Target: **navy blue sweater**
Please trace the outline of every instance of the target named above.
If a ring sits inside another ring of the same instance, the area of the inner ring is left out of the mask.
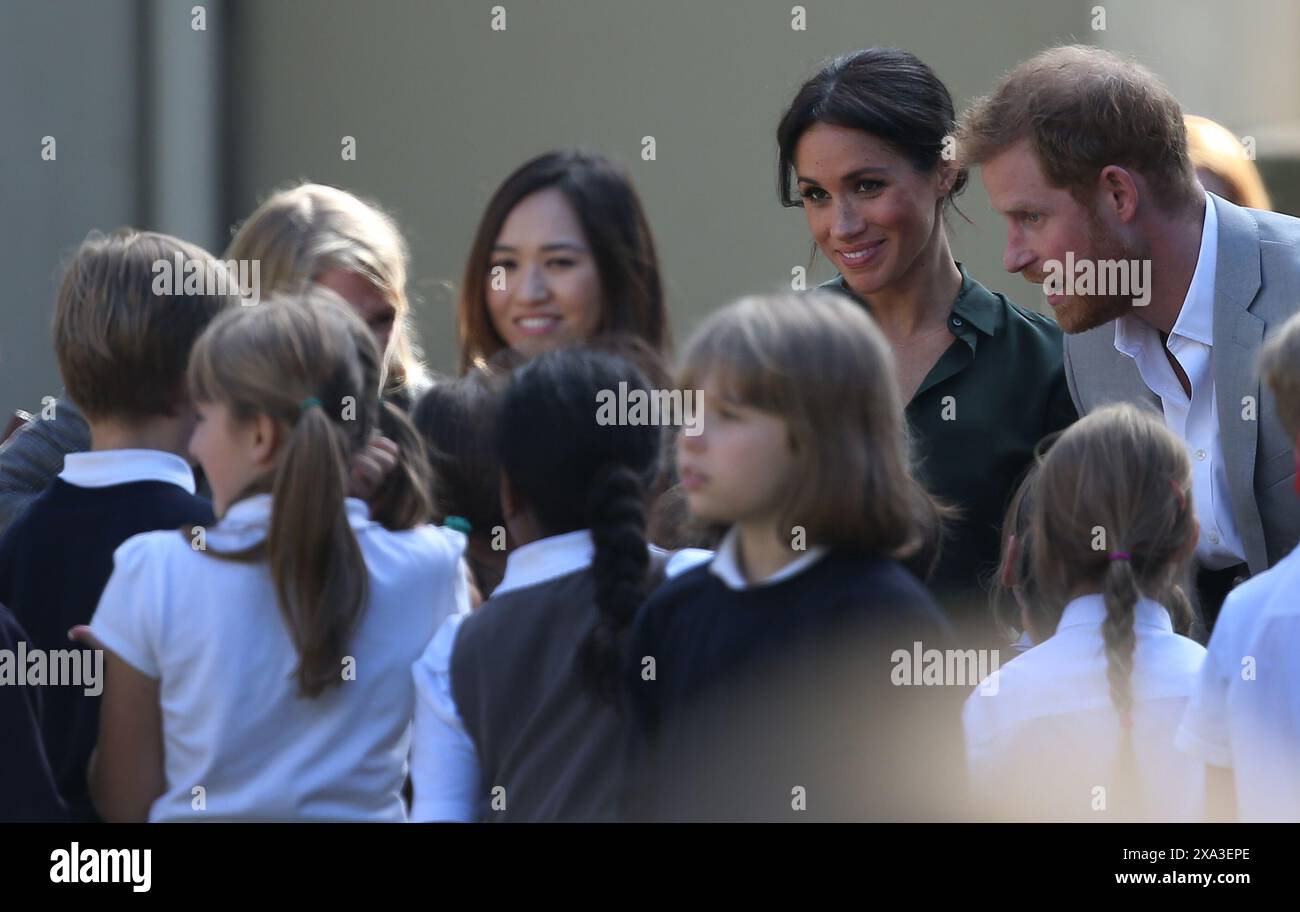
[[[0,822],[64,821],[68,812],[58,794],[40,733],[40,722],[42,711],[40,690],[30,686],[0,686]],[[27,640],[27,636],[9,610],[0,604],[0,649],[16,659],[20,643]]]
[[[627,642],[626,694],[633,718],[625,756],[624,815],[634,819],[681,820],[874,820],[958,818],[964,811],[964,758],[960,714],[967,689],[947,686],[898,686],[893,679],[895,650],[949,648],[950,630],[927,591],[895,560],[831,552],[792,578],[745,590],[731,590],[703,564],[662,586],[639,612]]]
[[[211,524],[214,519],[210,503],[173,484],[159,481],[141,481],[95,488],[79,487],[57,478],[19,515],[0,540],[0,603],[7,605],[27,633],[29,647],[52,651],[71,648],[66,632],[74,625],[89,623],[113,568],[113,552],[130,536],[149,531]],[[83,687],[47,685],[44,689],[44,717],[41,724],[45,747],[61,793],[75,820],[95,819],[86,781],[86,766],[97,739],[99,697],[85,695]]]

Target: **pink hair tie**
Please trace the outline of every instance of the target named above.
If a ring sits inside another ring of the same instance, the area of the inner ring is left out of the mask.
[[[1131,711],[1126,711],[1120,714],[1120,720],[1121,726],[1125,729],[1131,729],[1133,726],[1133,720]]]
[[[1131,561],[1131,554],[1123,551],[1111,551],[1108,556],[1110,561]]]

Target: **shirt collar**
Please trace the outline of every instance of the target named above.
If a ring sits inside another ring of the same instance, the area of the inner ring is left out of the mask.
[[[724,536],[709,567],[709,572],[716,576],[731,590],[743,590],[771,585],[793,577],[811,566],[828,551],[824,546],[814,546],[767,578],[752,584],[747,580],[739,565],[737,530],[733,526]]]
[[[961,262],[956,262],[963,281],[952,306],[949,319],[950,331],[974,348],[976,344],[975,330],[987,336],[993,336],[999,328],[1001,311],[993,294],[980,283],[971,278]],[[825,283],[845,293],[869,309],[869,305],[853,291],[842,274]]]
[[[952,308],[952,314],[963,321],[963,325],[959,326],[950,318],[953,333],[965,339],[963,329],[967,324],[987,336],[993,336],[999,327],[1002,311],[997,305],[997,301],[994,295],[980,283],[971,278],[963,264],[958,261],[956,264],[962,276],[962,283]],[[967,340],[973,343],[973,338]]]
[[[1205,213],[1198,257],[1188,291],[1170,335],[1186,338],[1208,346],[1213,345],[1213,322],[1217,252],[1217,213],[1212,199],[1207,192],[1205,198]],[[1141,350],[1158,332],[1134,313],[1128,313],[1115,320],[1115,349],[1131,358]]]
[[[1104,597],[1100,592],[1078,597],[1067,604],[1056,627],[1058,631],[1071,627],[1100,627],[1107,615]],[[1163,606],[1151,599],[1141,596],[1135,606],[1134,614],[1135,626],[1154,628],[1166,632],[1173,632],[1172,622],[1167,609]]]
[[[1199,254],[1187,295],[1171,333],[1208,345],[1212,345],[1213,331],[1214,289],[1216,274],[1217,244],[1217,215],[1214,203],[1207,192],[1205,198],[1205,213]]]
[[[255,531],[263,535],[269,526],[272,510],[272,494],[262,493],[249,496],[230,505],[219,521],[219,527],[222,532],[237,533]],[[345,501],[345,510],[350,527],[357,531],[371,523],[369,507],[366,502],[358,498],[348,497]]]
[[[500,583],[493,591],[493,596],[539,584],[590,567],[594,556],[594,544],[589,530],[583,529],[544,538],[516,547],[508,553],[505,571]]]
[[[149,449],[116,449],[66,454],[59,478],[67,483],[84,488],[97,488],[143,481],[156,481],[177,485],[193,496],[196,490],[193,468],[184,459],[173,453]]]

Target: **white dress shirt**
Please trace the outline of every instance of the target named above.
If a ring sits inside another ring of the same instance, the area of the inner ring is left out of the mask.
[[[1225,461],[1222,452],[1213,365],[1213,329],[1217,242],[1217,213],[1207,193],[1202,238],[1195,270],[1182,308],[1168,338],[1168,348],[1187,375],[1192,391],[1188,397],[1166,356],[1159,332],[1134,313],[1116,319],[1115,348],[1133,359],[1146,386],[1160,398],[1167,426],[1185,442],[1192,468],[1194,506],[1201,530],[1196,552],[1199,564],[1214,571],[1245,562],[1245,552],[1232,512]]]
[[[82,488],[98,488],[143,481],[159,481],[174,484],[195,495],[196,490],[193,467],[181,457],[169,452],[150,449],[114,449],[108,450],[68,453],[64,458],[64,466],[58,477],[65,482]]]
[[[414,792],[410,819],[414,822],[472,822],[476,819],[479,790],[479,768],[476,749],[464,725],[452,693],[451,662],[457,635],[469,612],[449,616],[438,629],[428,647],[411,668],[417,694],[411,753],[411,774]],[[595,548],[590,531],[585,529],[548,537],[517,547],[508,554],[504,576],[490,598],[550,581],[591,566]],[[664,574],[670,578],[713,556],[703,549],[681,549],[668,559]],[[651,545],[653,551],[663,555],[663,550]]]
[[[427,526],[394,533],[371,521],[364,501],[348,498],[345,509],[368,571],[369,597],[346,649],[352,665],[340,664],[341,683],[310,699],[299,696],[294,671],[300,661],[278,606],[275,588],[266,564],[225,560],[195,549],[190,538],[169,529],[128,538],[115,552],[113,571],[90,626],[108,650],[159,684],[166,787],[149,811],[149,821],[262,820],[403,821],[406,817],[402,796],[415,696],[409,670],[445,616],[469,608],[462,558],[466,540],[459,532]],[[264,494],[237,501],[206,534],[207,551],[236,551],[264,540],[270,522],[272,497]]]
[[[1298,548],[1271,568],[1230,591],[1213,630],[1204,667],[1177,735],[1177,746],[1207,764],[1231,768],[1235,784],[1238,820],[1300,822],[1300,552]]]
[[[1131,733],[1141,804],[1123,810],[1112,805],[1122,726],[1111,701],[1102,629],[1107,610],[1101,593],[1074,598],[1065,608],[1054,635],[1001,667],[967,699],[963,715],[973,795],[982,796],[990,803],[980,811],[998,819],[1098,821],[1107,819],[1106,810],[1157,821],[1191,821],[1203,818],[1204,769],[1174,747],[1175,733],[1206,652],[1198,643],[1174,633],[1167,609],[1145,597],[1135,605],[1135,650],[1131,685],[1134,702]]]

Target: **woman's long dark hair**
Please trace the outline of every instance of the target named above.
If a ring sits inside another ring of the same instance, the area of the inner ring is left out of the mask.
[[[590,527],[595,549],[593,571],[598,619],[578,647],[578,673],[591,693],[617,704],[621,638],[646,594],[650,566],[646,538],[647,488],[658,470],[661,428],[652,425],[600,424],[597,416],[603,390],[617,395],[623,382],[628,390],[650,391],[643,374],[627,360],[614,354],[583,349],[567,349],[543,353],[515,371],[500,403],[496,423],[496,448],[502,470],[516,498],[532,512],[547,537]]]
[[[466,264],[458,301],[458,323],[462,374],[481,361],[488,361],[506,345],[488,319],[486,292],[492,249],[510,212],[525,198],[547,188],[558,188],[573,209],[592,252],[600,278],[604,310],[597,331],[601,333],[628,333],[640,337],[659,352],[666,352],[670,344],[669,322],[654,242],[641,202],[627,175],[605,156],[587,149],[553,151],[530,160],[508,176],[492,196],[477,229]]]

